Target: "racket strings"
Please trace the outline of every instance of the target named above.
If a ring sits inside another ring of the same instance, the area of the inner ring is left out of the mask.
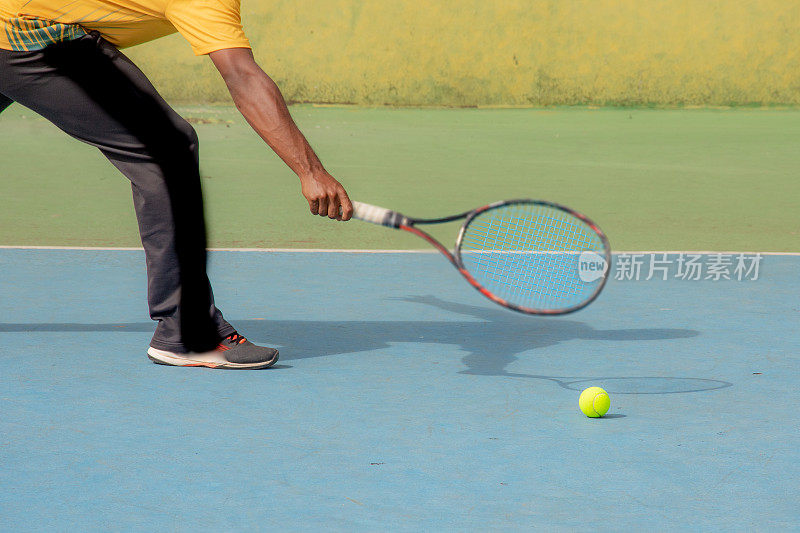
[[[515,305],[526,307],[556,309],[576,305],[592,295],[597,284],[582,281],[579,275],[578,262],[581,253],[589,250],[604,255],[604,245],[599,236],[581,220],[566,212],[550,206],[535,204],[509,204],[480,213],[468,226],[461,243],[462,263],[478,282],[494,294]]]

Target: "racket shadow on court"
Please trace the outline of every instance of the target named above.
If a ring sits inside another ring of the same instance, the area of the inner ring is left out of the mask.
[[[659,340],[696,337],[699,333],[695,330],[658,328],[652,329],[631,329],[597,330],[583,323],[572,320],[544,318],[534,319],[509,314],[494,308],[472,306],[443,300],[434,296],[399,298],[399,300],[431,306],[450,312],[465,315],[503,325],[492,335],[501,334],[506,336],[485,338],[480,332],[482,328],[478,327],[477,339],[479,344],[471,349],[471,353],[462,359],[467,369],[461,371],[462,374],[550,380],[565,389],[580,391],[600,381],[608,392],[619,394],[669,394],[707,391],[733,386],[730,382],[713,379],[690,377],[638,376],[552,376],[510,372],[505,368],[518,359],[515,355],[524,351],[572,340],[630,341]],[[503,338],[503,343],[497,342],[497,338]]]

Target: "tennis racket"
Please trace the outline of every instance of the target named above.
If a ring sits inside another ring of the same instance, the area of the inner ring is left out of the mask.
[[[353,202],[355,219],[409,232],[424,239],[442,253],[474,288],[495,303],[519,312],[537,315],[559,315],[577,311],[592,302],[603,289],[611,260],[608,240],[598,226],[585,216],[566,207],[550,202],[526,199],[501,201],[453,216],[433,219],[414,219],[395,211],[359,202]],[[452,253],[438,241],[417,226],[450,222],[464,219]]]

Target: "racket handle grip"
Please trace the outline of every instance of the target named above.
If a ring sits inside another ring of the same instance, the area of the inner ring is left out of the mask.
[[[397,228],[402,225],[409,225],[409,219],[403,215],[395,211],[365,203],[353,201],[354,212],[353,217],[359,220],[393,228]]]

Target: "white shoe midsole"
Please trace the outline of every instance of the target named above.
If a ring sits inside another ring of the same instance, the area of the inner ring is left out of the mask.
[[[149,347],[148,354],[161,361],[175,365],[183,365],[195,363],[200,364],[202,363],[207,364],[209,363],[218,365],[227,364],[231,364],[223,356],[221,351],[216,350],[199,353],[193,352],[182,354],[157,349],[153,347]]]

